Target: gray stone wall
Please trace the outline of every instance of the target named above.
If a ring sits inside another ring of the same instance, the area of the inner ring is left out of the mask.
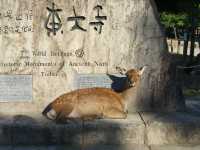
[[[1,18],[0,23],[1,27],[0,38],[0,74],[29,74],[33,76],[33,102],[16,102],[0,103],[0,113],[26,113],[34,111],[39,112],[50,102],[60,95],[67,92],[74,90],[74,77],[80,73],[89,74],[104,73],[117,73],[115,67],[118,66],[128,69],[133,68],[139,68],[146,65],[149,69],[144,75],[139,91],[138,89],[137,97],[130,106],[130,112],[151,110],[156,108],[170,110],[176,110],[177,102],[176,89],[171,89],[172,84],[170,76],[168,73],[169,68],[168,59],[164,59],[167,53],[165,37],[159,24],[158,16],[155,5],[153,0],[73,0],[20,0],[16,1],[10,0],[0,0],[1,14]],[[99,12],[99,16],[106,16],[99,24],[104,24],[100,33],[100,27],[92,25],[90,22],[99,22],[95,17],[98,10],[93,8],[99,5],[103,8]],[[81,18],[78,23],[83,29],[76,29],[72,31],[75,22],[72,18],[75,14]],[[55,9],[63,9],[58,11]],[[53,22],[52,16],[55,20]]]

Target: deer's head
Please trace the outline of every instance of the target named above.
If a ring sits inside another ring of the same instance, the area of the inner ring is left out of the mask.
[[[120,74],[126,75],[127,79],[127,84],[126,86],[130,88],[131,87],[135,87],[138,82],[139,82],[141,77],[144,72],[144,71],[146,68],[146,67],[145,65],[142,69],[138,70],[134,69],[129,69],[131,70],[126,71],[126,69],[118,67],[116,67],[116,68]]]

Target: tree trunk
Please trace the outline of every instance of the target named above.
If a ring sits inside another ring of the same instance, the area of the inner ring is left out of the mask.
[[[194,56],[195,40],[195,27],[193,26],[191,30],[191,41],[190,54],[190,64],[192,64]]]
[[[175,26],[173,26],[173,29],[176,41],[178,39],[177,34],[177,30]]]
[[[178,55],[180,51],[180,47],[181,41],[182,40],[178,39],[178,45],[177,49],[177,53]]]
[[[196,12],[195,14],[196,9],[194,10],[192,10],[191,17],[191,40],[190,55],[190,64],[194,63],[193,62],[194,55],[195,43],[195,33],[196,25],[195,16]]]
[[[186,29],[188,30],[184,33],[184,46],[183,51],[184,63],[186,61],[187,55],[188,45],[189,39],[189,35],[188,31],[190,30]]]
[[[171,51],[173,54],[173,39],[170,39],[171,43]]]

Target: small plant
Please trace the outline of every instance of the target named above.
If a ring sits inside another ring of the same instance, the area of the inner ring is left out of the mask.
[[[199,96],[200,96],[200,89],[197,90],[193,89],[185,89],[184,91],[183,89],[183,93],[186,97]]]

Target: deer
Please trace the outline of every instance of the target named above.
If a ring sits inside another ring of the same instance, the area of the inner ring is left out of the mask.
[[[145,67],[139,70],[133,69],[126,71],[126,69],[121,69],[120,67],[116,67],[117,70],[119,70],[120,74],[125,74],[127,78],[127,82],[120,93],[118,93],[111,89],[107,88],[97,87],[91,88],[79,89],[66,93],[62,95],[57,98],[46,107],[42,113],[46,117],[51,120],[56,120],[56,122],[68,120],[73,119],[77,119],[90,120],[99,118],[116,119],[126,119],[128,113],[127,108],[127,104],[129,100],[131,100],[132,95],[136,93],[136,87],[140,84],[140,79],[145,69]]]

